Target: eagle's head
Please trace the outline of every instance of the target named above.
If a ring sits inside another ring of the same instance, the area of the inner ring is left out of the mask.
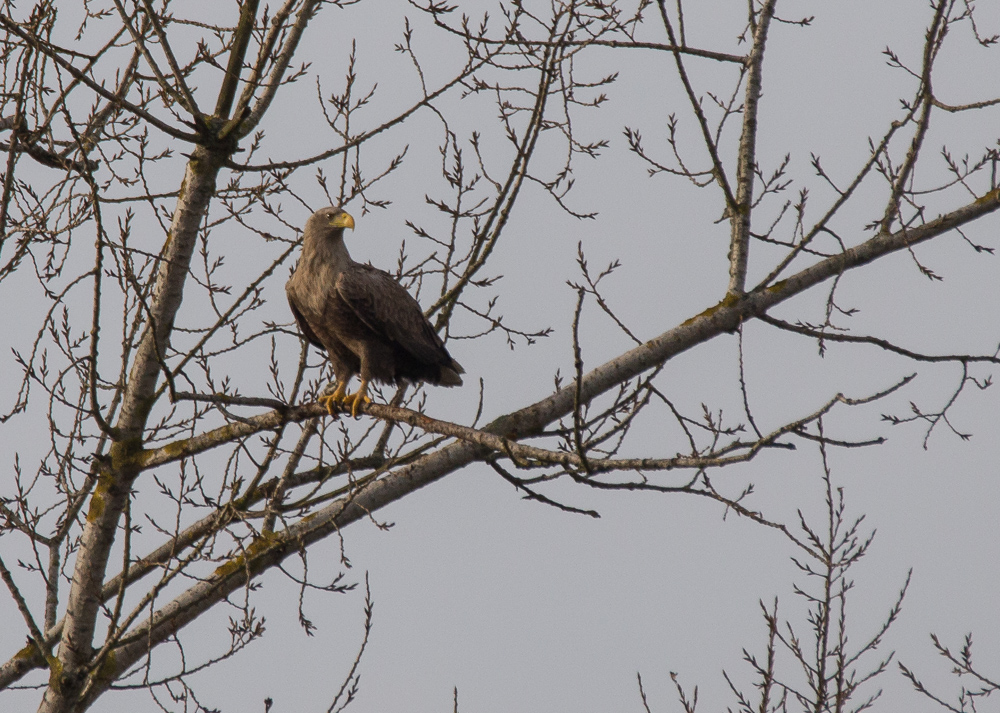
[[[345,211],[337,207],[330,206],[316,211],[308,220],[305,227],[305,234],[309,236],[333,238],[342,237],[344,228],[354,229],[355,225],[353,217]]]

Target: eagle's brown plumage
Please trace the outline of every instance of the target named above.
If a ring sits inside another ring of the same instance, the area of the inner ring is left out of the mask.
[[[393,383],[422,381],[436,385],[461,386],[463,369],[448,353],[442,341],[423,314],[419,305],[392,276],[371,266],[359,264],[351,259],[343,240],[344,228],[354,228],[354,219],[340,208],[330,207],[315,212],[306,223],[301,257],[286,287],[289,304],[301,331],[310,343],[326,350],[336,378],[336,387],[333,393],[323,399],[332,415],[335,401],[350,406],[355,417],[360,403],[366,402],[369,382]],[[356,394],[347,394],[347,382],[360,372],[361,384]]]

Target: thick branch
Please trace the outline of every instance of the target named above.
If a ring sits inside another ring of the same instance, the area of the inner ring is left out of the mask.
[[[264,92],[246,118],[234,117],[239,122],[237,133],[240,138],[247,136],[257,127],[270,106],[283,79],[288,66],[297,48],[308,21],[317,13],[320,4],[320,0],[305,0],[297,15],[294,23],[281,49],[264,86]],[[235,92],[235,82],[232,90]],[[256,7],[257,1],[252,4]],[[243,19],[241,15],[241,25]]]
[[[731,229],[729,294],[741,295],[746,289],[746,276],[750,241],[751,217],[756,160],[756,143],[758,132],[758,109],[762,88],[762,68],[767,35],[776,0],[767,0],[760,12],[750,54],[743,117],[743,124],[737,160],[737,169],[735,207],[730,217]]]
[[[227,118],[232,106],[237,90],[246,52],[254,29],[259,0],[247,0],[240,4],[240,18],[234,35],[225,77],[219,94],[215,111],[216,117],[223,119]]]
[[[999,188],[971,204],[919,227],[890,234],[880,234],[857,246],[825,259],[770,287],[761,287],[739,298],[732,295],[693,318],[587,373],[579,386],[574,381],[542,401],[500,418],[480,431],[438,421],[412,411],[374,404],[365,407],[371,415],[404,421],[433,432],[465,439],[482,447],[504,452],[514,440],[539,434],[547,424],[571,413],[578,388],[580,400],[586,402],[686,350],[721,334],[734,331],[742,321],[765,315],[773,307],[836,275],[871,262],[878,258],[927,240],[1000,209],[1000,192]],[[136,468],[146,469],[169,463],[260,432],[274,429],[284,422],[305,420],[322,414],[322,407],[312,404],[273,411],[230,424],[159,449],[138,452],[134,455]],[[490,439],[487,434],[503,436],[501,440]]]

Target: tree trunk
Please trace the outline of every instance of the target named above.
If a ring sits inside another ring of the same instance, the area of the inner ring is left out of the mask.
[[[199,229],[207,213],[224,155],[199,145],[188,163],[167,239],[163,248],[146,327],[131,368],[119,418],[115,426],[109,456],[98,470],[98,481],[92,495],[69,594],[63,632],[56,657],[50,660],[49,684],[38,713],[61,713],[85,709],[83,702],[87,692],[100,678],[103,661],[95,661],[93,644],[103,582],[106,578],[107,563],[121,517],[140,469],[133,458],[143,447],[143,432],[155,400],[155,394],[176,315],[182,302],[184,287]]]

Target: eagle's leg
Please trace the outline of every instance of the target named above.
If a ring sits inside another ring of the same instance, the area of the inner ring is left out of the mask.
[[[353,418],[357,418],[358,412],[358,407],[360,403],[370,403],[371,399],[367,395],[369,380],[362,377],[358,391],[354,394],[347,395],[343,400],[344,404],[351,406],[351,414]]]
[[[347,379],[342,379],[337,381],[335,390],[331,394],[319,397],[318,402],[325,406],[328,412],[331,416],[335,416],[334,408],[334,404],[341,402],[345,403],[351,397],[345,396],[347,389]]]

